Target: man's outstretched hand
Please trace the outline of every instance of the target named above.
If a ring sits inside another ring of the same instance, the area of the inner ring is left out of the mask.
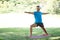
[[[50,13],[43,13],[43,15],[48,14]]]
[[[29,12],[25,12],[23,13],[27,13]]]
[[[33,12],[25,12],[23,13],[33,14]]]

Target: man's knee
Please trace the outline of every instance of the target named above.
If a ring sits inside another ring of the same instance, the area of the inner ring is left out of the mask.
[[[33,24],[29,27],[36,27],[38,25],[35,24]]]
[[[30,25],[30,27],[33,27],[33,25]]]

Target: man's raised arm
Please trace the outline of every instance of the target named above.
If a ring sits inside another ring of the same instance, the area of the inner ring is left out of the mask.
[[[48,14],[50,13],[43,13],[43,15]]]
[[[35,14],[32,12],[24,12],[30,14]]]

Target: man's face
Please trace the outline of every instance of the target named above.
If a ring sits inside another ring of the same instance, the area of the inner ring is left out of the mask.
[[[40,7],[35,8],[38,10],[36,11],[40,11]]]

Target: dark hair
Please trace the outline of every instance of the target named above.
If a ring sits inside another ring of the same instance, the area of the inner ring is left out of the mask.
[[[39,6],[35,6],[40,8],[42,7]]]
[[[35,7],[39,7],[41,6],[37,6]]]

